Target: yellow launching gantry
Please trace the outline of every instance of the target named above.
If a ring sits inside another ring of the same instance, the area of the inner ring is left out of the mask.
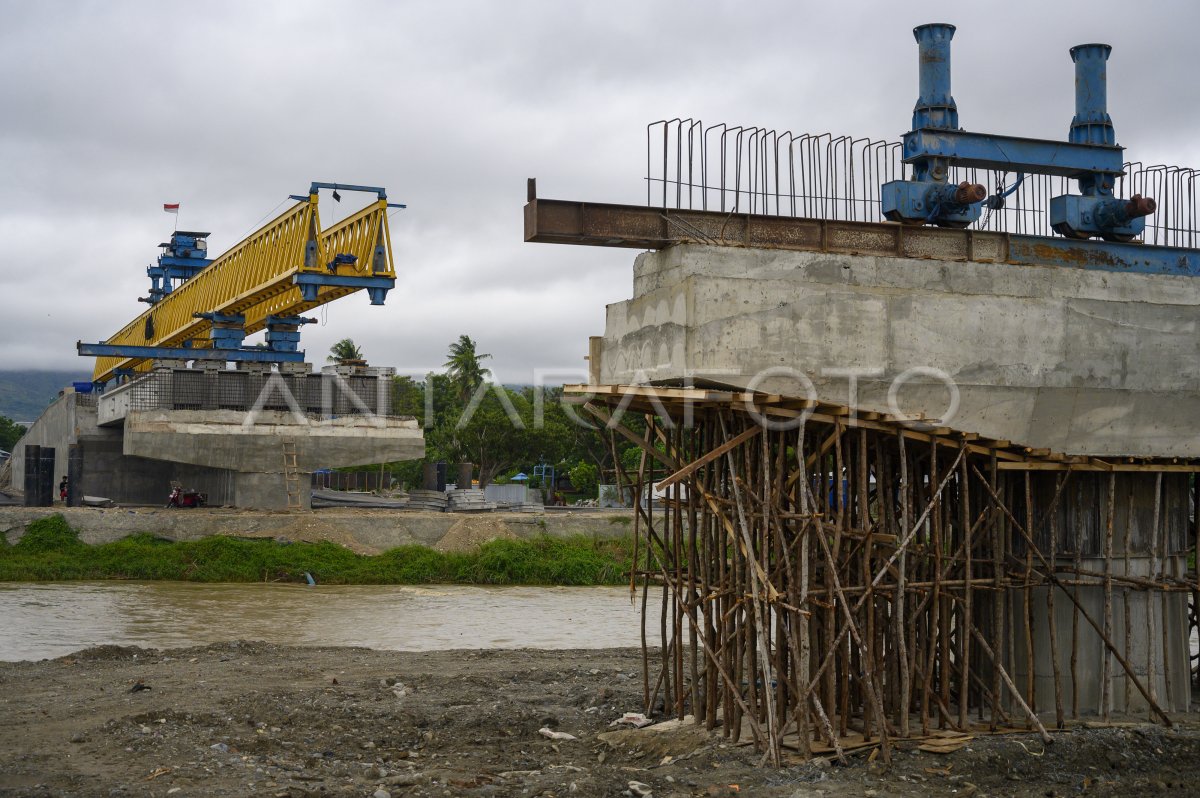
[[[307,196],[290,195],[297,203],[212,262],[204,258],[204,233],[176,232],[156,267],[147,270],[152,278],[151,307],[102,344],[77,343],[79,355],[97,357],[93,380],[97,385],[150,369],[155,359],[174,359],[274,363],[302,362],[305,356],[298,348],[300,326],[314,321],[299,314],[357,291],[367,290],[372,305],[382,305],[395,280],[386,209],[406,206],[388,202],[385,189],[377,187],[313,182]],[[339,190],[375,193],[378,199],[328,230],[321,229],[318,211],[319,189],[333,189],[333,197],[340,201]],[[248,347],[243,344],[245,336],[266,329],[266,346]]]

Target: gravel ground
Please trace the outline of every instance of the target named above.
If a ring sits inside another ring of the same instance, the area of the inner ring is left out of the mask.
[[[754,751],[688,725],[669,724],[611,734],[610,722],[641,707],[640,654],[634,650],[389,652],[340,648],[301,648],[242,642],[166,651],[104,646],[46,662],[0,663],[0,795],[163,796],[613,796],[646,794],[657,796],[962,796],[1193,795],[1200,793],[1200,721],[1188,719],[1169,729],[1143,723],[1057,732],[1047,748],[1036,735],[981,736],[951,755],[919,752],[915,743],[901,744],[890,767],[859,752],[846,765],[792,760],[779,769],[760,767]],[[568,734],[578,739],[554,740],[542,731]]]

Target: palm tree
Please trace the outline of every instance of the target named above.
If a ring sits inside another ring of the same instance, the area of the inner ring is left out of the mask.
[[[448,369],[448,377],[455,387],[461,401],[465,403],[482,383],[491,373],[489,369],[482,367],[480,361],[492,355],[476,353],[476,344],[468,335],[460,335],[457,342],[451,344],[448,354],[449,358],[445,365]]]
[[[364,359],[362,353],[358,346],[349,338],[344,338],[335,343],[330,350],[330,354],[327,358],[328,362],[343,364],[349,361],[356,361]]]

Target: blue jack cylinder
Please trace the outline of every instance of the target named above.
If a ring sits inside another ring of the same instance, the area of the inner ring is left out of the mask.
[[[957,130],[959,126],[957,107],[951,93],[951,42],[956,29],[953,25],[942,23],[931,23],[914,28],[913,33],[919,45],[919,97],[914,109],[912,126],[914,130],[925,128],[952,129]]]
[[[987,196],[982,185],[968,183],[954,184],[947,182],[948,166],[945,159],[922,158],[913,161],[913,180],[893,180],[882,187],[881,202],[884,218],[908,224],[933,224],[950,227],[966,227],[981,216],[980,202]],[[952,24],[932,23],[915,27],[913,33],[919,47],[919,96],[913,111],[913,130],[929,129],[959,131],[959,120],[956,104],[951,93],[951,42],[956,29]]]
[[[1084,239],[1096,236],[1112,241],[1131,241],[1145,230],[1145,217],[1156,210],[1156,200],[1136,194],[1127,200],[1114,197],[1114,175],[1109,173],[1093,172],[1077,176],[1081,195],[1065,195],[1052,198],[1050,205],[1050,223],[1055,231],[1066,237]],[[1071,47],[1070,54],[1075,66],[1075,114],[1070,125],[1069,140],[1075,144],[1116,147],[1115,130],[1107,109],[1107,86],[1106,65],[1112,49],[1108,44],[1092,43]]]
[[[1075,46],[1069,51],[1075,66],[1075,93],[1076,107],[1069,134],[1069,140],[1073,143],[1115,146],[1115,133],[1111,118],[1107,112],[1106,64],[1112,49],[1109,45],[1093,43]]]

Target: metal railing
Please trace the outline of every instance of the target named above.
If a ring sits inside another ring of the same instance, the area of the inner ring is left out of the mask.
[[[800,133],[676,118],[647,125],[647,205],[653,207],[854,221],[881,222],[880,189],[885,182],[911,177],[911,171],[901,161],[901,142],[821,133]],[[1130,162],[1115,189],[1118,196],[1146,195],[1156,199],[1159,209],[1146,220],[1144,243],[1192,248],[1200,242],[1197,226],[1200,169]],[[1070,178],[1028,174],[1002,207],[985,213],[971,228],[1027,235],[1054,236],[1049,224],[1050,197],[1079,192]],[[1014,184],[1018,175],[979,169],[950,169],[949,181],[984,184],[990,196]]]

